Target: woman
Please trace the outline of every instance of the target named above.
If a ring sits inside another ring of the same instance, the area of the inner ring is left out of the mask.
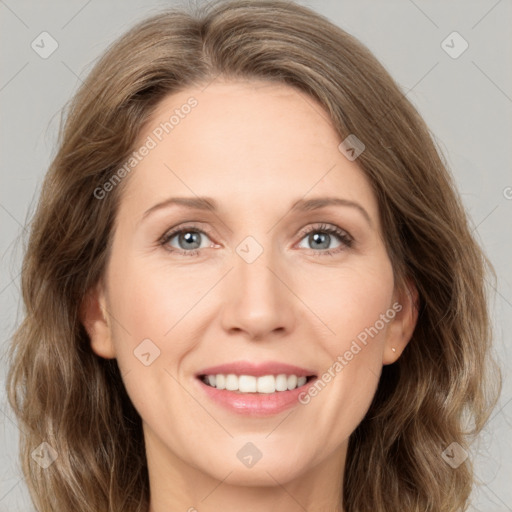
[[[481,431],[497,398],[500,381],[490,378],[497,370],[490,354],[491,339],[484,281],[489,264],[472,236],[458,193],[423,121],[382,66],[357,40],[309,9],[287,1],[237,0],[219,2],[194,14],[174,9],[139,23],[111,47],[93,69],[69,107],[58,153],[46,176],[25,257],[22,279],[26,316],[13,338],[8,386],[10,401],[22,425],[21,454],[25,476],[37,510],[112,511],[222,510],[395,511],[455,511],[467,509],[474,478],[468,452],[471,439]]]

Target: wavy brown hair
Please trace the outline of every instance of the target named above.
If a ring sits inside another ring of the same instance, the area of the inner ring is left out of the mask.
[[[412,279],[419,293],[419,318],[411,340],[397,362],[384,367],[374,399],[365,417],[350,437],[343,483],[343,504],[346,512],[451,512],[467,509],[475,479],[470,457],[455,470],[440,455],[454,441],[467,449],[485,424],[501,390],[500,372],[492,355],[486,276],[494,277],[492,268],[476,240],[442,154],[422,118],[381,64],[360,42],[325,18],[303,6],[284,0],[237,0],[216,2],[202,7],[169,9],[136,25],[110,47],[93,68],[66,109],[57,153],[46,175],[30,230],[21,278],[24,317],[13,337],[9,352],[8,396],[21,427],[20,455],[24,474],[34,503],[40,512],[147,512],[149,500],[149,484],[141,421],[125,390],[116,362],[95,356],[78,312],[85,296],[102,277],[109,253],[123,183],[100,200],[94,194],[127,159],[141,130],[163,97],[191,86],[208,84],[216,78],[271,81],[289,85],[306,93],[324,107],[341,139],[354,133],[367,147],[357,160],[377,196],[384,237],[399,287]],[[55,449],[59,457],[45,470],[35,463],[30,454],[44,440]]]

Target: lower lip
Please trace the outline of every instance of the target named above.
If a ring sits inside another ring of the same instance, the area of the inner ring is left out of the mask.
[[[268,416],[277,414],[295,406],[299,404],[298,398],[300,394],[307,391],[308,387],[317,380],[316,376],[304,385],[293,390],[285,391],[280,391],[273,393],[242,393],[226,390],[220,390],[204,383],[201,379],[197,379],[201,388],[210,399],[233,412],[244,415],[251,416]]]

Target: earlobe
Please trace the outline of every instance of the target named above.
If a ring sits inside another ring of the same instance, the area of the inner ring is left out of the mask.
[[[395,303],[401,307],[394,308],[398,310],[396,316],[388,327],[383,356],[383,365],[387,365],[396,362],[409,342],[412,336],[417,323],[419,306],[419,295],[415,284],[411,279],[407,279],[405,290],[403,290]]]
[[[103,285],[101,280],[87,292],[81,304],[80,311],[80,319],[89,336],[92,350],[101,357],[108,359],[115,358],[115,352],[112,340],[112,334],[106,306],[106,300]]]

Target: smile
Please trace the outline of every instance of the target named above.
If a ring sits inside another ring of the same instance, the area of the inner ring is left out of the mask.
[[[274,415],[300,404],[298,398],[300,394],[307,391],[308,387],[316,381],[317,377],[314,370],[279,362],[267,362],[257,363],[250,361],[239,361],[205,368],[196,374],[194,379],[200,387],[199,393],[204,394],[212,403],[237,414],[252,416],[265,416]]]

